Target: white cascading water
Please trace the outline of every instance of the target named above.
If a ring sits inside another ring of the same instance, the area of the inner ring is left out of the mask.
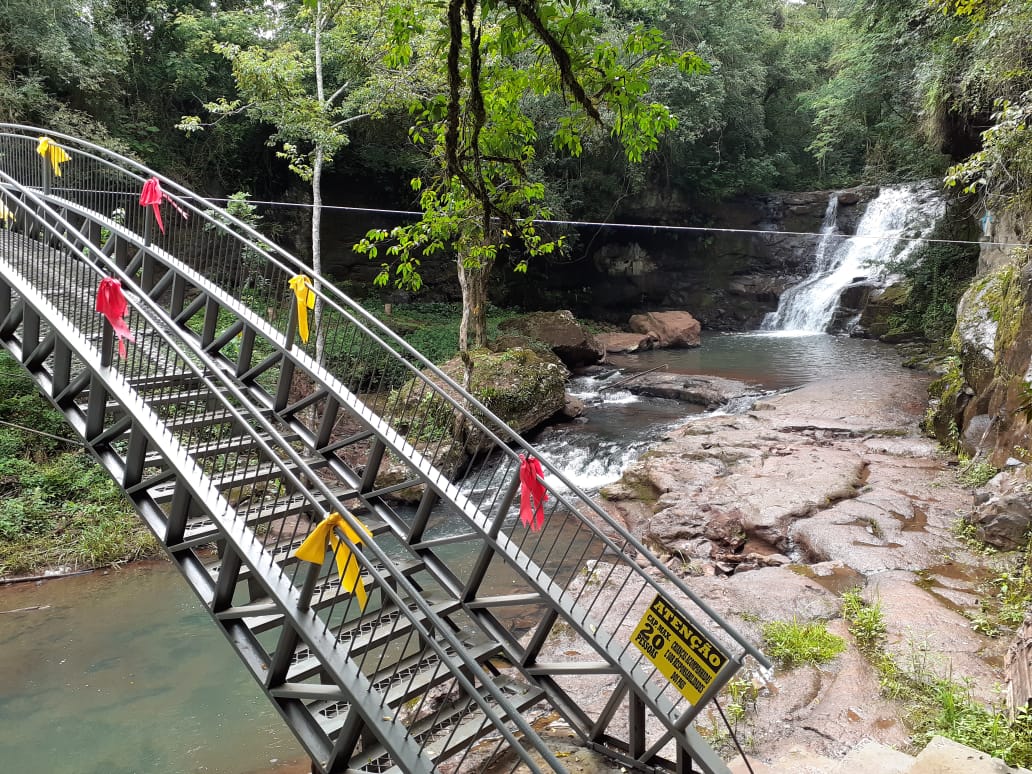
[[[831,194],[821,229],[821,236],[815,252],[815,266],[809,277],[784,292],[777,311],[767,315],[760,328],[770,331],[826,332],[832,324],[842,291],[860,279],[885,285],[891,276],[891,265],[905,259],[931,231],[944,213],[944,201],[932,186],[926,184],[882,188],[879,196],[870,202],[852,237],[836,233],[838,193]]]

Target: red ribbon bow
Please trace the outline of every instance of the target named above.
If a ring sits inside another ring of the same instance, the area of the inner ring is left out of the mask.
[[[143,206],[151,206],[157,223],[161,232],[166,233],[160,211],[160,206],[163,201],[170,203],[184,219],[188,218],[187,213],[167,194],[161,189],[160,182],[155,176],[145,182],[140,195],[139,204]]]
[[[540,479],[543,478],[543,471],[538,460],[533,457],[520,455],[520,467],[519,474],[521,486],[520,518],[523,525],[528,526],[534,531],[541,531],[544,521],[544,503],[547,499],[546,489]]]
[[[128,312],[128,304],[122,291],[120,281],[111,277],[106,277],[101,280],[96,299],[95,310],[105,316],[118,338],[119,353],[123,359],[127,357],[126,341],[136,342],[129,329],[125,319]]]

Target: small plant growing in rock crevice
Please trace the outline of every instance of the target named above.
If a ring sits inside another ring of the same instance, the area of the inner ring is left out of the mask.
[[[806,623],[794,621],[772,621],[763,626],[763,637],[766,652],[777,665],[787,669],[806,664],[817,666],[829,662],[844,650],[846,643],[842,638],[829,632],[823,622],[817,621]]]
[[[886,626],[880,600],[869,603],[862,599],[860,588],[855,588],[843,594],[843,616],[859,650],[868,654],[878,652],[884,644],[886,635]]]
[[[960,484],[967,487],[976,488],[982,487],[1000,471],[986,460],[973,459],[960,455],[960,467],[957,474],[957,479]]]

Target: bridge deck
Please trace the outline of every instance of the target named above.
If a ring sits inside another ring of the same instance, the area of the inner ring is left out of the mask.
[[[148,171],[95,146],[75,145],[87,174],[69,168],[58,199],[40,188],[28,132],[0,126],[0,182],[17,217],[0,235],[0,343],[17,356],[124,490],[321,771],[481,771],[485,758],[469,756],[473,742],[489,735],[492,749],[533,770],[564,768],[523,715],[540,701],[564,718],[580,739],[641,770],[726,772],[726,767],[689,723],[739,666],[745,652],[767,661],[630,536],[547,464],[547,527],[536,534],[521,527],[513,509],[519,483],[519,457],[509,446],[537,454],[484,408],[329,285],[316,284],[329,362],[346,364],[342,372],[327,371],[313,341],[301,346],[295,339],[296,311],[281,331],[265,318],[299,263],[255,237],[242,237],[233,218],[177,197],[192,220],[172,219],[165,235],[130,230],[107,217]],[[643,603],[657,596],[721,656],[701,694],[681,694],[629,639]],[[341,513],[352,529],[367,527],[373,535],[357,547],[341,530],[331,552],[357,563],[369,603],[339,581],[333,555],[320,566],[297,561],[293,553],[328,511]],[[115,355],[111,331],[92,307],[101,276],[118,276],[130,303],[129,326],[136,339],[124,360]],[[563,686],[583,674],[616,676],[619,688],[602,714],[588,715]],[[494,443],[491,453],[469,459],[463,488],[451,482],[458,440],[474,437]],[[557,665],[538,658],[554,627],[562,627],[582,656]],[[452,421],[453,435],[428,437],[426,406]],[[244,255],[260,256],[267,264],[261,275],[241,275]],[[624,703],[632,721],[625,736],[613,732],[613,717]],[[597,589],[574,581],[585,566],[601,579]],[[398,386],[407,377],[414,407],[401,404]],[[626,594],[602,592],[616,583]]]

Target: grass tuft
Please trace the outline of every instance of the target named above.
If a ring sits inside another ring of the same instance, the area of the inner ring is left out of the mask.
[[[775,621],[765,624],[763,628],[763,636],[766,652],[778,666],[788,669],[807,664],[816,666],[829,662],[845,649],[845,641],[840,637],[829,632],[823,622],[818,621],[803,623],[792,621]]]

